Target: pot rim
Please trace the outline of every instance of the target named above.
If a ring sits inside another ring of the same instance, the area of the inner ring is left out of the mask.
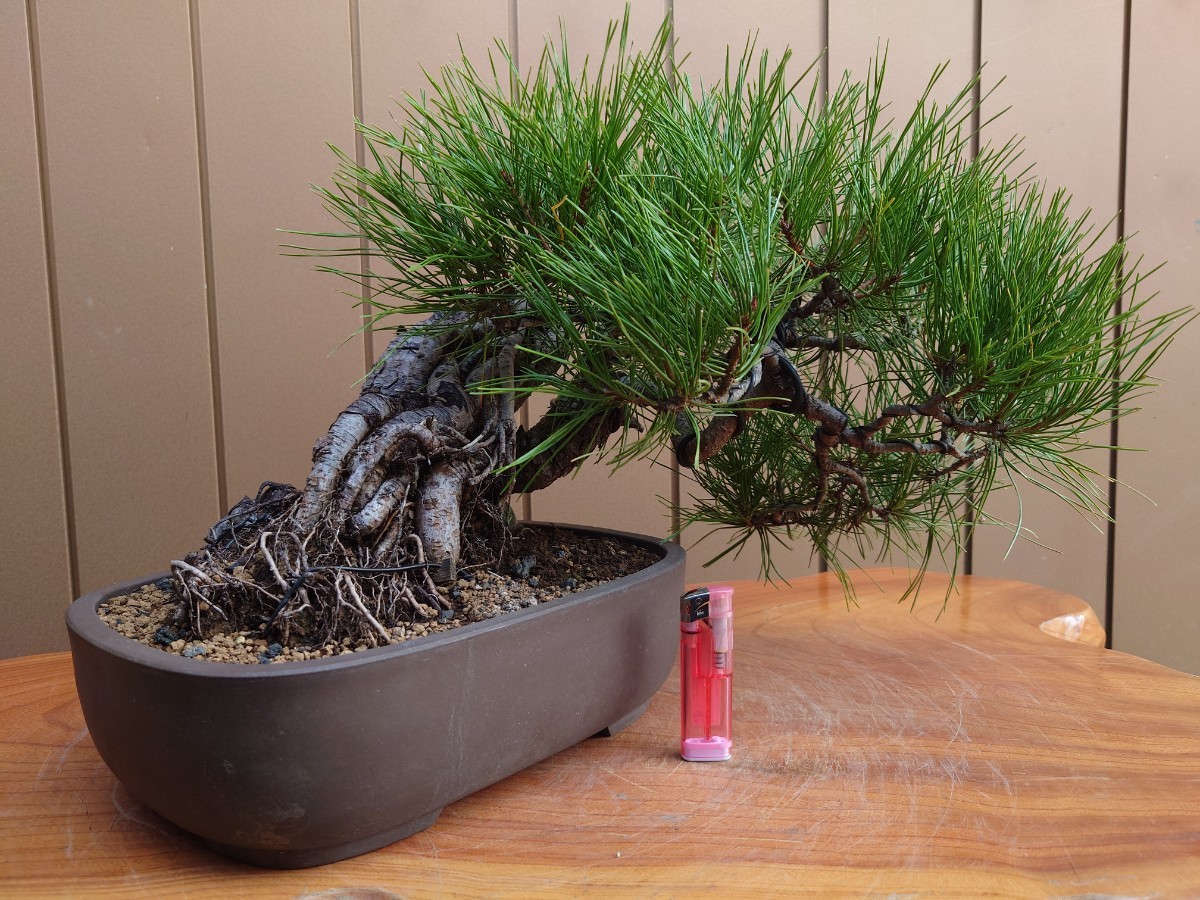
[[[134,588],[170,575],[169,571],[128,580],[85,593],[67,608],[66,625],[73,635],[125,661],[161,671],[209,679],[286,678],[358,667],[380,659],[429,652],[476,635],[534,620],[561,610],[590,603],[604,593],[637,585],[684,561],[686,552],[674,541],[600,527],[539,521],[522,524],[565,530],[583,534],[599,534],[618,538],[663,553],[659,560],[638,571],[550,602],[504,614],[417,639],[319,659],[289,660],[279,664],[257,665],[225,661],[193,660],[152,648],[109,627],[97,614],[99,604]]]

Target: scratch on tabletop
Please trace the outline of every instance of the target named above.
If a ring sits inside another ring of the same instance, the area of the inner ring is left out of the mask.
[[[52,761],[57,759],[57,764],[54,769],[55,773],[61,773],[67,759],[76,746],[89,734],[88,730],[85,726],[69,743],[59,750],[50,752],[40,768],[37,775],[39,781],[43,779],[49,770]]]
[[[670,837],[653,843],[639,846],[625,852],[625,857],[634,857],[679,841],[683,839],[712,827],[711,819],[706,816],[695,816],[699,821],[693,827],[686,829],[681,829]],[[745,786],[739,796],[731,802],[721,804],[719,816],[727,820],[735,810],[742,806],[753,796],[758,794],[757,785],[750,784]],[[720,793],[722,789],[718,787],[714,793]],[[731,777],[730,781],[735,780]]]
[[[601,765],[600,770],[609,775],[636,787],[644,791],[652,790],[645,785],[631,779],[619,773],[611,766]]]
[[[442,866],[439,853],[434,836],[428,829],[421,833],[428,845],[434,865],[434,871],[436,875],[439,895],[443,893],[445,888],[444,883]]]
[[[1078,879],[1081,873],[1073,858],[1073,856],[1062,835],[1058,833],[1057,838],[1059,844],[1077,879]]]
[[[963,743],[970,743],[970,736],[963,733],[964,711],[964,704],[960,695],[958,706],[958,714],[957,725],[955,730],[946,743],[944,749],[949,749],[958,739],[960,735],[963,735]]]
[[[120,822],[130,822],[153,830],[178,842],[178,835],[172,830],[165,826],[163,820],[158,820],[156,816],[145,816],[140,814],[140,804],[137,804],[137,808],[131,809],[125,805],[120,796],[122,786],[120,782],[114,782],[110,797],[115,814],[109,829],[113,831]]]
[[[982,656],[996,663],[1000,663],[1001,659],[995,655],[991,654],[965,643],[957,641],[949,641],[949,643]]]

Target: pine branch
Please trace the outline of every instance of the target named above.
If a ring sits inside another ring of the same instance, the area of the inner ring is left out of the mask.
[[[518,428],[516,439],[517,462],[511,473],[514,493],[528,493],[543,489],[576,470],[586,456],[603,447],[606,442],[623,424],[624,416],[620,408],[616,407],[573,420],[583,409],[580,404],[559,398],[552,402],[547,413],[530,429]],[[568,437],[555,440],[556,433],[566,431]]]
[[[614,27],[602,66],[580,76],[563,46],[550,47],[524,76],[501,46],[499,64],[485,75],[465,60],[432,76],[425,94],[406,100],[407,124],[399,134],[363,126],[369,162],[360,166],[346,154],[325,202],[345,226],[323,256],[358,255],[365,235],[379,293],[363,300],[387,311],[454,316],[465,337],[460,380],[475,395],[511,395],[479,404],[480,414],[504,418],[535,391],[552,396],[551,412],[481,470],[506,490],[543,488],[621,434],[606,459],[616,466],[670,446],[702,491],[682,518],[760,537],[766,566],[779,529],[802,528],[821,552],[836,554],[840,540],[914,552],[926,563],[937,549],[955,550],[965,494],[981,505],[1008,469],[1027,470],[1075,505],[1087,506],[1087,476],[1070,454],[1095,443],[1087,434],[1152,386],[1150,369],[1184,319],[1183,313],[1152,314],[1131,296],[1143,279],[1119,242],[1105,250],[1086,218],[1069,215],[1067,197],[1018,175],[1016,142],[968,155],[975,83],[968,83],[944,106],[930,100],[942,67],[911,114],[889,126],[882,111],[883,61],[862,84],[846,78],[830,92],[809,72],[798,81],[789,75],[790,59],[732,55],[725,79],[700,91],[686,78],[668,79],[669,28],[643,54],[632,51]],[[473,373],[511,335],[520,335],[513,366],[478,383]],[[363,403],[364,427],[389,412]]]

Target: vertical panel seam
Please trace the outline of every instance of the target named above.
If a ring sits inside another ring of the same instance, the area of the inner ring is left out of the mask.
[[[676,33],[675,28],[675,11],[674,0],[664,0],[664,20],[667,25],[668,52],[666,61],[668,69],[667,73],[669,86],[673,89],[677,86],[677,76],[675,50]]]
[[[670,526],[673,542],[682,546],[681,517],[682,491],[680,468],[674,453],[670,453],[669,473],[670,477]],[[664,0],[664,17],[667,21],[669,44],[667,58],[669,83],[672,88],[676,88],[678,75],[676,67],[676,25],[674,0]]]
[[[518,74],[520,73],[519,9],[519,0],[508,0],[508,44],[511,57]]]
[[[822,114],[827,107],[830,90],[830,70],[831,0],[822,0],[820,13],[821,49],[819,76],[822,87],[818,91],[818,98]],[[829,571],[829,563],[824,553],[817,552],[818,572],[824,573]]]
[[[363,66],[362,51],[361,10],[359,0],[348,0],[353,114],[355,121],[354,144],[355,162],[360,168],[365,166],[366,156],[365,139],[357,125],[364,120]],[[365,234],[359,234],[359,273],[363,335],[364,375],[370,372],[375,363],[371,311],[371,288],[372,282],[367,254],[368,242]],[[361,207],[365,204],[365,199],[360,196],[357,201]]]
[[[507,0],[508,23],[508,39],[507,43],[513,66],[516,70],[515,75],[510,74],[510,78],[519,76],[521,71],[520,62],[519,19],[518,0]],[[521,493],[518,516],[521,521],[531,521],[533,517],[533,510],[532,497],[530,492]],[[527,430],[530,426],[529,406],[527,402],[521,406],[519,413],[519,426]]]
[[[1126,220],[1129,100],[1131,67],[1132,0],[1124,0],[1123,9],[1122,54],[1118,150],[1116,231],[1119,243],[1126,240]],[[1108,490],[1108,516],[1106,550],[1105,628],[1107,648],[1112,648],[1114,629],[1118,484],[1119,411],[1114,409],[1110,422],[1109,477]],[[1124,307],[1122,294],[1117,292],[1114,313],[1120,315]],[[1124,283],[1125,266],[1123,260],[1117,272],[1118,286]],[[1114,327],[1114,337],[1119,339],[1121,331],[1119,324]],[[1118,369],[1117,378],[1122,376]]]
[[[824,111],[830,90],[830,36],[831,0],[822,0],[820,15],[821,43],[822,48],[819,75],[824,89],[817,92],[821,105],[821,110]],[[820,571],[826,571],[823,567]]]
[[[972,160],[976,159],[980,152],[982,119],[981,115],[982,89],[981,71],[983,67],[982,48],[983,0],[975,0],[972,19],[972,67],[975,80],[972,99],[973,105],[971,120],[971,138],[969,152]]]
[[[218,515],[228,509],[228,486],[220,361],[219,327],[216,294],[211,199],[211,184],[207,140],[207,129],[201,46],[199,0],[188,0],[191,61],[196,130],[197,158],[205,296],[214,433],[214,446],[217,487]]]
[[[982,88],[982,40],[983,0],[974,0],[972,16],[972,68],[975,81],[972,91],[971,135],[968,152],[972,160],[978,159],[981,148],[981,129],[982,125],[981,106],[983,93]],[[966,532],[963,565],[963,575],[972,575],[974,571],[975,541],[975,516],[974,491],[968,486],[966,498],[965,521],[964,528]]]
[[[47,148],[48,144],[44,86],[42,75],[41,42],[35,0],[26,0],[26,15],[32,87],[35,113],[35,135],[38,166],[50,322],[62,486],[62,496],[67,545],[69,589],[71,594],[68,601],[81,593],[80,580],[77,526],[75,513],[68,410],[65,382],[65,367],[61,321],[61,308],[51,204],[51,186]]]

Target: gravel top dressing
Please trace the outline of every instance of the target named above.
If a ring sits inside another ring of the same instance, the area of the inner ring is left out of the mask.
[[[457,582],[439,588],[454,612],[385,624],[394,644],[541,604],[635,572],[654,564],[659,557],[645,548],[606,537],[585,536],[574,532],[526,528],[515,533],[512,544],[500,565],[460,570]],[[254,631],[214,632],[198,636],[188,635],[180,625],[181,609],[170,588],[169,578],[108,601],[98,609],[102,620],[120,634],[169,653],[202,660],[256,664],[268,664],[325,657],[364,650],[383,644],[374,636],[356,643],[349,640],[317,646],[286,646]]]

